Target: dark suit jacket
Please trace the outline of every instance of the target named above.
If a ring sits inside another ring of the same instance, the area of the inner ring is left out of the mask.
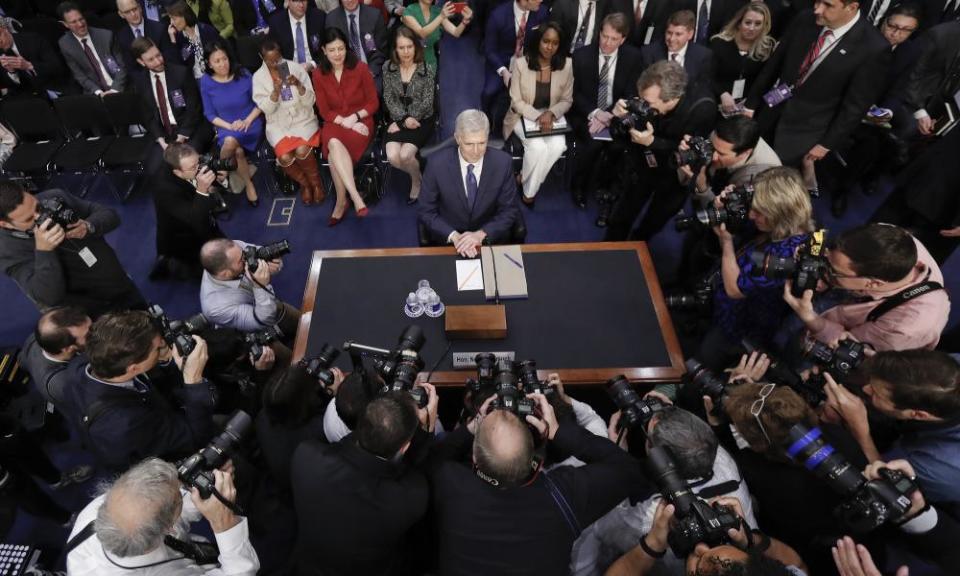
[[[760,120],[763,124],[770,113],[780,113],[773,147],[786,165],[797,164],[814,145],[819,144],[833,151],[843,147],[871,104],[875,103],[883,85],[876,79],[885,77],[890,58],[889,44],[877,30],[861,18],[837,43],[789,100],[770,110],[761,97],[772,88],[778,78],[792,85],[796,82],[801,64],[821,32],[811,11],[797,17],[753,84],[746,103],[747,107],[762,112]]]
[[[253,6],[253,0],[231,0],[231,4],[233,9],[234,23],[234,28],[237,35],[248,36],[251,30],[257,25],[256,12]],[[264,20],[268,21],[270,16],[275,12],[283,10],[283,0],[269,0],[269,3],[273,5],[273,10],[269,9],[269,5],[266,0],[256,0],[259,4],[261,14]]]
[[[576,132],[581,136],[585,135],[588,114],[597,108],[599,80],[599,63],[600,53],[598,44],[591,44],[575,52],[573,56],[574,90],[573,104],[568,118]],[[642,58],[640,49],[626,43],[619,47],[613,85],[613,102],[636,96],[636,81],[642,69]]]
[[[419,203],[419,218],[437,242],[444,244],[452,231],[464,232],[484,229],[492,244],[506,239],[519,214],[515,180],[512,167],[512,158],[504,152],[488,147],[484,157],[475,204],[471,210],[467,205],[464,179],[461,175],[458,147],[452,147],[435,153],[430,159],[425,170]]]
[[[102,63],[112,77],[112,83],[108,88],[119,92],[123,91],[127,84],[127,73],[121,53],[114,44],[112,32],[103,29],[88,27],[88,32],[95,50]],[[100,89],[97,72],[91,67],[81,44],[72,33],[67,32],[61,36],[58,45],[74,78],[80,85],[85,93],[93,93]]]
[[[378,458],[358,447],[355,435],[349,435],[333,445],[314,440],[302,442],[293,454],[290,474],[295,506],[300,526],[297,548],[298,573],[302,575],[326,574],[382,576],[401,573],[397,569],[403,549],[404,538],[416,522],[426,514],[430,492],[423,472]],[[418,427],[414,440],[414,444],[425,445],[430,438]]]
[[[688,86],[695,85],[699,88],[703,87],[710,88],[712,83],[713,73],[713,52],[708,48],[695,44],[691,41],[687,46],[684,61],[684,67],[688,77]],[[643,47],[641,51],[642,61],[642,69],[645,69],[654,63],[668,59],[667,47],[662,40]]]
[[[116,42],[128,71],[140,73],[143,69],[132,56],[131,46],[136,38],[130,26],[125,23],[116,32]],[[144,15],[144,36],[150,38],[154,42],[165,58],[169,59],[172,54],[171,46],[166,28],[159,23],[148,19]]]
[[[65,71],[60,59],[46,40],[39,35],[29,32],[20,32],[13,35],[14,41],[20,55],[31,63],[34,69],[33,73],[22,71],[17,72],[20,83],[15,83],[4,71],[0,70],[0,86],[15,93],[21,92],[42,93],[47,89],[56,88],[56,84]]]
[[[308,10],[304,17],[305,28],[304,33],[305,47],[308,59],[319,63],[322,52],[322,39],[325,27],[325,13],[320,10]],[[278,10],[269,18],[270,36],[276,40],[280,46],[282,55],[286,59],[296,61],[295,41],[293,31],[290,24],[289,14],[287,10]]]
[[[555,0],[551,10],[551,20],[558,22],[564,31],[565,40],[571,47],[575,40],[578,29],[577,24],[579,16],[579,0]],[[602,21],[605,16],[614,12],[625,12],[629,18],[632,12],[629,0],[597,0],[595,6],[596,14],[594,18],[595,24],[589,44],[596,44],[598,40]]]
[[[202,103],[198,88],[190,69],[173,63],[167,63],[165,67],[167,103],[176,121],[175,133],[190,138],[204,121]],[[141,106],[141,118],[150,135],[154,139],[166,137],[158,106],[154,95],[155,83],[153,74],[148,72],[136,78],[136,89],[140,96]]]
[[[663,38],[667,19],[675,9],[673,0],[648,0],[639,23],[635,21],[635,0],[622,0],[629,3],[631,28],[629,40],[632,44],[638,47],[654,43]],[[645,43],[650,28],[650,42]]]
[[[21,365],[30,374],[33,387],[44,399],[51,404],[62,414],[70,414],[75,412],[69,409],[68,398],[68,389],[74,385],[70,380],[70,365],[77,362],[84,363],[88,362],[81,356],[76,356],[68,362],[62,362],[48,359],[36,341],[35,333],[31,332],[21,348],[18,358]]]
[[[486,24],[484,46],[488,76],[491,72],[495,75],[497,70],[502,67],[509,70],[511,57],[513,56],[517,38],[515,30],[516,25],[513,10],[514,2],[510,1],[502,4],[493,9]],[[548,17],[548,9],[542,4],[538,10],[528,14],[525,30],[526,34],[525,38],[529,38],[531,31],[539,27]]]
[[[193,47],[183,33],[178,32],[176,35],[176,44],[170,48],[174,61],[184,65],[192,69],[194,64],[194,58]],[[197,27],[201,40],[201,45],[206,46],[210,43],[217,40],[223,40],[218,31],[211,25],[202,22],[198,22]]]
[[[203,244],[209,240],[224,236],[217,225],[209,215],[216,202],[210,197],[198,194],[191,184],[173,174],[169,166],[164,164],[154,177],[154,200],[157,224],[157,255],[176,258],[188,263],[199,263],[199,251]]]
[[[358,25],[360,36],[360,41],[367,58],[367,63],[374,78],[381,78],[383,62],[388,58],[388,40],[386,28],[380,10],[361,3],[359,7],[359,20]],[[341,6],[326,15],[326,28],[336,27],[340,29],[349,39],[350,35],[348,27],[347,15]],[[373,42],[373,46],[368,45],[365,39],[368,34]]]
[[[929,29],[917,41],[922,45],[922,51],[907,80],[904,90],[904,102],[914,111],[930,105],[939,109],[945,95],[950,92],[950,82],[943,82],[952,73],[960,76],[960,57],[960,20],[939,25]],[[957,85],[956,75],[954,77],[953,86]],[[932,117],[934,112],[928,110]]]
[[[747,3],[747,0],[711,0],[710,4],[709,25],[709,32],[708,39],[721,30],[741,7]],[[672,11],[673,12],[686,9],[692,11],[696,16],[702,0],[685,0]]]

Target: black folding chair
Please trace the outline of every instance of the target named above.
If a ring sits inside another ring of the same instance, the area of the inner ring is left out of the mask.
[[[125,201],[135,189],[140,180],[151,148],[156,142],[145,133],[131,134],[131,129],[136,128],[142,131],[139,97],[135,94],[119,93],[104,96],[102,100],[116,135],[115,139],[102,156],[101,163],[107,174],[135,175],[123,189],[118,188],[111,182],[112,189],[121,201]]]
[[[38,186],[50,176],[52,160],[65,141],[61,126],[47,99],[36,97],[26,97],[6,100],[0,109],[0,115],[6,123],[18,136],[18,142],[11,155],[3,165],[3,174],[13,179],[32,179]]]
[[[237,61],[252,74],[257,71],[262,64],[259,50],[260,46],[263,41],[263,37],[259,36],[237,36],[236,41]]]
[[[54,156],[52,163],[57,172],[83,175],[82,183],[79,191],[71,191],[80,197],[85,196],[90,185],[100,172],[100,162],[103,155],[116,139],[115,133],[101,98],[95,95],[63,96],[53,101],[54,108],[60,118],[67,137],[67,142]]]

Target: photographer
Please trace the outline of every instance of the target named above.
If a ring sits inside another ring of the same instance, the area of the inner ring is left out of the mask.
[[[403,542],[411,528],[425,515],[429,500],[429,492],[425,475],[410,466],[423,456],[419,452],[429,443],[437,420],[438,399],[435,388],[427,383],[421,383],[429,398],[425,408],[419,409],[407,393],[395,392],[382,395],[369,403],[360,418],[356,432],[331,445],[315,440],[304,441],[295,451],[291,468],[292,489],[300,526],[297,550],[298,574],[353,574],[365,576],[404,574],[411,559],[405,556]]]
[[[27,338],[21,349],[19,356],[20,363],[30,375],[35,388],[44,399],[62,413],[67,413],[67,389],[70,385],[68,366],[72,361],[79,362],[85,361],[77,358],[86,346],[86,337],[92,323],[91,319],[81,309],[70,307],[58,307],[45,312],[40,318],[33,333]]]
[[[670,161],[684,135],[708,136],[713,127],[717,111],[716,104],[708,92],[691,85],[689,93],[687,75],[682,65],[672,61],[659,61],[645,69],[637,81],[638,97],[650,107],[650,114],[642,117],[628,110],[628,102],[621,100],[616,103],[612,114],[622,122],[626,118],[635,125],[630,126],[629,139],[632,144],[623,156],[618,171],[620,175],[620,200],[612,214],[605,240],[650,239],[686,202],[686,195],[677,183]],[[649,199],[650,205],[637,230],[631,234],[634,221]]]
[[[742,351],[740,343],[745,337],[760,348],[769,348],[789,308],[782,302],[782,286],[785,281],[754,275],[755,261],[754,254],[759,251],[765,256],[792,258],[798,247],[804,243],[814,229],[811,203],[800,174],[792,168],[776,167],[763,172],[753,182],[753,198],[749,203],[748,218],[757,231],[757,236],[736,248],[733,236],[725,224],[712,228],[721,245],[720,273],[723,285],[714,291],[714,325],[701,341],[697,357],[712,370],[720,370],[736,361]],[[723,208],[729,188],[713,201],[716,208]]]
[[[812,301],[814,290],[806,290],[802,298],[791,295],[789,281],[785,284],[783,298],[796,313],[814,338],[824,342],[834,342],[848,335],[879,350],[901,350],[917,348],[934,348],[947,321],[950,304],[947,293],[943,288],[943,275],[927,249],[902,228],[886,224],[867,224],[842,232],[827,251],[826,282],[830,287],[843,290],[858,298],[835,306],[820,314],[815,311]]]
[[[369,402],[376,396],[377,392],[383,385],[382,379],[373,371],[358,372],[354,371],[344,378],[342,383],[337,389],[334,400],[328,403],[323,418],[323,429],[324,435],[329,442],[334,443],[351,433],[355,428],[358,420]]]
[[[733,496],[746,505],[740,515],[751,528],[756,528],[748,488],[742,480],[732,456],[718,444],[718,440],[708,424],[690,412],[670,406],[651,417],[642,436],[635,439],[644,441],[643,454],[652,447],[666,447],[675,459],[678,472],[690,487],[692,492],[702,498],[708,499],[723,495]],[[650,531],[658,504],[662,499],[662,495],[656,494],[642,502],[634,503],[626,500],[585,530],[575,545],[572,560],[573,572],[579,576],[600,573],[611,565],[614,561],[637,545],[642,537]],[[662,560],[665,569],[678,574],[683,574],[681,560],[671,553]],[[611,418],[610,429],[611,439],[616,441],[620,411]],[[652,391],[646,398],[653,396],[665,404],[672,404],[664,397]],[[623,440],[635,435],[628,434]]]
[[[182,407],[173,406],[162,388],[176,388],[181,382],[151,381],[145,374],[171,353],[152,319],[145,312],[133,311],[107,314],[93,323],[87,336],[86,352],[90,363],[78,363],[70,367],[70,377],[74,385],[69,390],[70,402],[77,413],[71,414],[85,444],[96,456],[98,463],[109,469],[121,470],[147,456],[179,457],[197,449],[213,435],[212,409],[214,404],[214,389],[202,375],[207,359],[207,345],[200,337],[193,336],[195,347],[185,359],[174,349],[171,354],[182,374]]]
[[[179,483],[176,466],[152,457],[132,467],[104,489],[102,493],[80,512],[67,543],[67,567],[69,574],[79,576],[143,575],[160,573],[167,575],[225,574],[240,576],[254,576],[259,568],[259,559],[249,540],[247,519],[239,517],[214,496],[204,499],[195,487],[189,493]],[[201,515],[207,520],[216,540],[217,555],[210,554],[208,543],[200,547],[191,540],[190,524],[200,520]],[[214,470],[215,487],[228,501],[233,502],[236,495],[231,471]]]
[[[685,560],[686,574],[708,574],[712,576],[736,576],[742,574],[762,574],[766,576],[794,576],[805,573],[806,568],[798,554],[788,546],[755,530],[749,530],[742,524],[739,530],[730,529],[728,534],[733,543],[712,547],[700,542]],[[662,558],[667,550],[668,535],[675,510],[674,506],[662,500],[656,507],[650,530],[632,550],[623,556],[606,572],[605,576],[644,576],[653,572],[658,559]],[[716,502],[731,507],[743,519],[740,500],[733,498],[719,498]],[[709,571],[702,573],[701,567]]]
[[[62,190],[54,189],[32,195],[16,182],[0,182],[0,268],[13,279],[24,294],[42,311],[55,306],[80,306],[94,318],[111,310],[146,308],[143,297],[125,271],[112,247],[106,242],[104,235],[117,227],[120,222],[115,211],[76,197]]]
[[[475,418],[452,432],[433,450],[431,472],[432,495],[439,535],[439,574],[560,574],[568,572],[571,547],[583,528],[608,511],[625,497],[644,498],[652,491],[637,461],[611,443],[572,423],[559,423],[548,400],[542,394],[529,394],[525,397],[537,403],[536,415],[527,415],[524,419],[505,409],[489,410],[496,395],[486,401]],[[546,443],[553,449],[576,457],[587,464],[580,467],[565,466],[548,472],[540,469],[542,458],[536,445]],[[467,456],[472,450],[472,463]]]
[[[199,260],[200,249],[207,240],[224,237],[214,217],[214,212],[220,209],[222,200],[214,189],[217,175],[206,166],[201,164],[201,157],[189,144],[173,143],[165,149],[163,155],[166,166],[158,171],[154,192],[154,201],[157,223],[157,251],[158,259],[150,274],[151,280],[171,276],[180,280],[195,280],[200,277],[202,271]]]
[[[894,420],[898,437],[886,456],[904,457],[917,472],[918,482],[929,500],[949,505],[950,512],[960,512],[960,488],[956,485],[960,474],[960,390],[956,387],[960,379],[960,366],[954,358],[941,351],[917,350],[879,352],[866,360],[860,370],[866,382],[863,391],[876,411]],[[882,457],[871,436],[867,410],[862,399],[826,375],[827,405],[831,410],[826,413],[841,421],[856,439],[871,462]]]

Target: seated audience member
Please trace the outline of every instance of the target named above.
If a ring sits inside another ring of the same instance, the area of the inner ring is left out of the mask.
[[[627,27],[624,37],[629,35],[631,26],[627,21],[632,18],[634,11],[626,3],[615,0],[554,0],[551,9],[550,19],[560,24],[564,32],[564,37],[571,40],[569,49],[571,53],[586,45],[595,45],[599,42],[602,31],[603,23],[607,16],[616,13],[620,13],[624,16]]]
[[[96,576],[119,574],[140,575],[155,573],[150,567],[162,564],[162,572],[168,574],[196,574],[209,573],[209,566],[200,566],[192,555],[181,553],[184,548],[191,548],[190,524],[205,518],[213,533],[219,553],[216,559],[221,573],[239,576],[254,576],[260,567],[256,552],[250,542],[247,518],[238,516],[214,495],[204,499],[195,487],[189,491],[179,483],[176,465],[154,458],[138,463],[104,488],[101,493],[79,513],[68,540],[67,567],[70,574]],[[232,473],[214,470],[215,488],[228,502],[235,502],[236,496]]]
[[[60,60],[45,38],[33,33],[15,30],[15,21],[8,17],[0,17],[0,75],[0,95],[7,98],[21,94],[46,96],[46,90],[60,89],[59,80],[64,71]]]
[[[157,224],[157,249],[158,259],[151,274],[151,278],[161,278],[171,274],[179,280],[195,280],[200,278],[202,269],[199,256],[201,247],[209,240],[224,237],[212,212],[218,208],[220,200],[212,194],[217,175],[205,165],[201,166],[199,154],[188,144],[173,143],[164,152],[165,167],[159,170],[154,189],[154,202]]]
[[[510,72],[512,79],[509,90],[511,102],[511,107],[504,120],[503,132],[505,139],[514,133],[524,146],[523,164],[521,172],[522,200],[527,206],[533,206],[536,195],[554,164],[566,149],[566,136],[561,134],[532,137],[526,137],[525,121],[535,122],[538,130],[550,132],[557,121],[564,117],[572,105],[574,84],[572,62],[563,46],[562,30],[557,24],[550,22],[531,32],[530,40],[526,45],[523,56],[513,59]]]
[[[707,137],[713,128],[716,112],[716,102],[701,88],[688,84],[686,72],[679,63],[662,59],[646,68],[636,83],[637,93],[656,114],[645,126],[630,129],[626,152],[621,159],[619,169],[619,202],[614,207],[605,239],[616,241],[631,239],[649,240],[682,208],[687,198],[686,190],[678,184],[676,172],[671,163],[681,140],[688,136]],[[613,111],[613,116],[622,117],[627,114],[626,102],[618,101]],[[634,222],[649,200],[649,205],[636,230],[632,232]]]
[[[493,396],[480,408],[479,415],[447,435],[437,448],[431,466],[431,484],[435,522],[439,535],[439,572],[445,574],[514,573],[533,574],[568,574],[571,547],[583,528],[600,517],[626,497],[645,498],[652,492],[638,462],[607,439],[598,437],[569,420],[558,421],[550,403],[541,394],[529,394],[539,407],[539,416],[527,416],[525,420],[502,408],[488,411]],[[540,471],[542,445],[546,441],[561,453],[572,455],[584,462],[584,466],[563,466],[547,472]]]
[[[234,23],[234,31],[237,36],[259,36],[266,35],[269,31],[269,18],[278,11],[282,11],[283,3],[272,0],[232,0],[231,4],[233,9]]]
[[[473,11],[469,6],[465,6],[462,12],[462,20],[455,26],[451,20],[454,15],[454,2],[444,2],[442,7],[429,0],[418,0],[404,8],[401,22],[416,35],[416,43],[423,47],[423,61],[436,72],[438,63],[437,54],[437,46],[441,37],[441,33],[445,32],[454,37],[460,37],[473,19]]]
[[[356,427],[357,421],[368,403],[375,397],[383,384],[379,377],[367,372],[360,372],[354,371],[346,377],[337,390],[334,401],[330,402],[324,411],[323,424],[324,436],[328,442],[335,443],[352,432]]]
[[[284,59],[296,62],[302,66],[309,73],[315,69],[322,53],[322,45],[321,40],[325,27],[325,13],[320,10],[307,9],[311,0],[288,0],[286,4],[286,10],[278,10],[268,20],[270,31],[270,36],[277,41]]]
[[[922,52],[906,80],[903,97],[905,104],[915,120],[918,131],[924,136],[931,136],[934,132],[935,122],[945,114],[945,104],[950,102],[957,89],[955,81],[949,81],[957,72],[957,57],[960,52],[960,19],[932,27],[924,32]]]
[[[115,229],[121,222],[114,210],[79,198],[59,189],[52,189],[33,195],[14,182],[1,182],[0,187],[0,268],[11,278],[40,311],[57,306],[81,306],[93,319],[108,311],[134,308],[145,309],[147,305],[138,289],[126,273],[113,249],[106,241],[105,234]],[[65,226],[48,217],[40,218],[41,212],[56,206],[72,210],[79,220]]]
[[[759,174],[753,182],[754,191],[748,215],[756,234],[746,242],[736,245],[733,232],[725,224],[712,228],[721,245],[720,284],[714,288],[714,325],[701,341],[697,358],[717,372],[735,363],[742,351],[741,340],[746,339],[762,349],[771,349],[777,332],[790,310],[782,300],[784,280],[755,275],[756,253],[762,253],[764,258],[793,258],[797,250],[815,229],[812,205],[800,174],[792,168],[776,167]],[[714,201],[717,208],[723,207],[724,192]]]
[[[899,434],[888,455],[905,458],[917,472],[917,480],[928,500],[947,505],[952,513],[960,510],[960,489],[955,481],[960,476],[960,390],[956,387],[960,379],[960,366],[954,358],[943,352],[918,349],[901,351],[882,351],[867,359],[861,369],[867,384],[862,388],[874,410],[896,421],[896,430]],[[857,440],[870,462],[882,458],[871,436],[866,407],[860,397],[830,379],[825,387],[828,396],[827,405],[832,408],[845,426]]]
[[[321,136],[323,156],[328,159],[336,194],[336,203],[327,225],[334,226],[342,220],[348,207],[348,195],[359,217],[365,217],[369,211],[358,190],[354,176],[354,167],[360,159],[374,137],[374,114],[378,111],[380,103],[370,70],[366,64],[360,61],[348,44],[347,38],[339,28],[328,28],[322,37],[323,53],[318,68],[311,74],[318,112],[323,121]]]
[[[707,2],[703,0],[685,0],[683,8],[693,13],[696,17],[694,30],[695,34],[693,40],[696,44],[706,47],[712,37],[721,31],[729,22],[737,11],[750,1],[748,0],[721,0]]]
[[[732,457],[726,450],[718,445],[718,440],[708,424],[690,412],[678,408],[670,407],[651,418],[643,435],[627,433],[624,442],[632,436],[638,441],[644,440],[644,448],[637,447],[640,453],[654,447],[667,448],[677,465],[677,473],[690,484],[692,492],[705,499],[726,495],[735,498],[744,505],[740,515],[752,529],[757,528],[746,483],[742,480]],[[572,556],[571,573],[578,575],[603,573],[613,562],[639,544],[640,539],[651,531],[655,512],[663,496],[656,494],[643,501],[635,503],[625,500],[586,529],[575,544]],[[665,568],[677,574],[682,573],[681,559],[676,557],[671,550],[661,561]],[[611,420],[610,432],[612,440],[616,441],[619,432],[615,421]]]
[[[124,67],[121,52],[114,43],[113,33],[104,29],[89,27],[79,6],[73,2],[69,1],[57,5],[57,17],[69,32],[61,37],[57,43],[75,81],[81,86],[83,93],[100,95],[107,93],[123,92],[127,85],[127,71]]]
[[[499,101],[511,83],[511,63],[513,58],[523,58],[526,38],[548,19],[548,10],[541,0],[511,0],[493,8],[485,25],[484,48],[486,63],[485,78],[481,98],[483,109],[492,116],[494,125],[499,125],[499,119],[503,114],[500,110]]]
[[[216,41],[224,41],[212,25],[198,21],[193,9],[183,0],[178,0],[167,7],[167,13],[170,19],[170,24],[167,31],[173,52],[182,64],[191,70],[193,77],[199,81],[206,71],[206,57],[203,47]]]
[[[199,21],[210,25],[214,27],[222,38],[230,40],[234,35],[233,11],[230,0],[186,0],[186,2],[193,11]]]
[[[236,174],[242,181],[248,203],[255,207],[260,202],[252,179],[252,168],[247,158],[248,154],[253,157],[262,138],[264,127],[262,112],[254,103],[252,77],[232,59],[226,42],[217,41],[206,48],[208,61],[207,72],[200,80],[200,94],[205,118],[216,128],[217,142],[221,159],[235,159],[237,166]]]
[[[42,397],[62,414],[69,415],[68,389],[72,384],[69,378],[68,366],[85,348],[86,340],[92,321],[80,308],[63,306],[53,308],[41,315],[34,330],[23,344],[19,356],[20,363],[30,375],[35,388]]]
[[[671,14],[667,21],[663,42],[652,43],[642,48],[642,65],[644,70],[656,62],[667,60],[679,63],[687,73],[687,84],[690,92],[702,90],[708,92],[712,89],[713,73],[713,55],[710,49],[692,41],[695,33],[696,16],[690,10],[681,10]]]
[[[341,6],[327,14],[326,23],[327,28],[336,28],[342,32],[346,45],[354,54],[357,59],[367,65],[376,85],[378,94],[382,92],[381,71],[389,53],[387,32],[385,24],[376,8],[356,0],[341,0]]]
[[[508,241],[513,227],[520,217],[516,199],[515,179],[513,175],[511,157],[504,152],[487,147],[490,125],[487,115],[477,110],[465,110],[457,116],[455,129],[456,149],[451,147],[437,152],[430,158],[424,176],[419,209],[419,222],[427,228],[434,242],[454,245],[460,255],[473,258],[477,255],[482,244]]]
[[[260,46],[260,54],[264,63],[253,75],[253,100],[263,112],[265,120],[265,134],[268,142],[274,149],[278,164],[286,175],[299,184],[302,202],[306,205],[323,202],[325,194],[317,163],[312,150],[320,145],[321,132],[314,108],[315,94],[309,76],[298,63],[283,59],[277,42],[267,38]]]
[[[917,348],[934,349],[949,315],[950,304],[947,292],[943,288],[943,275],[926,248],[905,230],[889,224],[867,224],[847,230],[837,236],[827,251],[828,266],[826,280],[830,287],[847,291],[862,299],[837,305],[820,314],[812,307],[813,290],[807,290],[801,299],[794,297],[786,284],[783,297],[800,318],[813,337],[824,342],[833,342],[847,335],[878,350],[903,350]]]
[[[737,110],[737,105],[743,101],[750,87],[765,63],[770,58],[778,42],[770,35],[772,23],[770,10],[764,2],[752,1],[739,9],[734,17],[710,41],[710,48],[713,54],[713,73],[712,82],[713,92],[724,112],[730,114]]]
[[[433,385],[423,383],[429,398],[427,406],[419,410],[406,392],[394,392],[376,398],[367,405],[359,420],[356,432],[331,445],[313,439],[301,443],[294,453],[290,472],[295,506],[300,526],[297,549],[297,563],[300,574],[354,574],[358,575],[402,573],[410,559],[404,541],[412,527],[425,515],[430,500],[426,476],[412,466],[429,441],[437,420],[438,398]]]
[[[391,165],[407,173],[412,180],[407,203],[412,204],[418,200],[422,178],[417,152],[430,141],[434,134],[436,91],[435,69],[425,62],[424,49],[419,40],[409,28],[402,26],[396,30],[393,52],[389,61],[384,64],[383,76],[383,99],[390,121],[384,138],[387,157]]]
[[[257,247],[243,242],[220,238],[205,243],[199,253],[204,270],[200,296],[201,308],[205,317],[211,322],[219,326],[230,327],[243,332],[253,332],[272,326],[277,326],[285,339],[292,339],[295,334],[300,317],[300,310],[278,299],[270,285],[271,278],[282,269],[282,261],[278,259],[269,261],[258,260],[254,270],[247,262],[243,250]]]
[[[161,169],[163,153],[171,143],[187,143],[197,151],[206,151],[214,137],[208,122],[203,119],[200,95],[195,81],[186,68],[174,63],[167,63],[162,53],[150,38],[139,38],[132,44],[131,53],[146,72],[134,78],[140,98],[141,117],[150,137],[157,141],[158,147],[153,149],[145,168],[147,174],[152,175]]]
[[[176,350],[168,348],[154,322],[145,311],[108,313],[95,321],[87,334],[86,352],[89,362],[71,366],[73,385],[70,390],[70,399],[76,411],[75,421],[85,445],[92,451],[98,463],[108,469],[122,470],[145,457],[181,458],[203,446],[214,434],[212,416],[215,388],[202,376],[207,357],[207,344],[199,336],[193,336],[195,347],[185,359]],[[180,371],[174,380],[182,380],[181,406],[174,406],[163,390],[167,386],[180,386],[178,381],[165,382],[168,378],[151,379],[144,376],[157,365],[162,356],[168,357],[171,353]]]
[[[168,54],[171,50],[167,31],[161,23],[144,17],[143,8],[139,0],[117,0],[117,10],[120,16],[126,23],[116,31],[116,41],[123,58],[126,69],[133,77],[142,70],[138,65],[137,58],[132,52],[132,45],[135,40],[146,37],[153,41],[163,54]]]
[[[611,110],[616,102],[636,96],[636,79],[642,69],[640,50],[631,45],[623,45],[630,29],[627,17],[621,14],[611,14],[603,19],[598,42],[592,43],[588,49],[573,52],[574,93],[572,107],[568,118],[573,129],[577,150],[571,188],[574,203],[581,208],[586,208],[586,198],[589,193],[607,189],[613,181],[613,162],[618,144],[602,138],[608,131],[613,115]],[[559,0],[554,10],[560,7]]]

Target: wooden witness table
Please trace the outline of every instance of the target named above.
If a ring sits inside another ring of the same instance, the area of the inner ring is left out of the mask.
[[[642,242],[607,243],[534,244],[521,246],[530,297],[520,300],[506,300],[507,338],[503,340],[447,340],[443,328],[444,317],[410,319],[403,312],[406,294],[416,290],[419,279],[427,279],[446,305],[485,304],[483,290],[457,291],[455,261],[459,258],[452,247],[314,251],[302,307],[302,314],[294,349],[294,360],[315,355],[326,342],[339,349],[346,340],[393,350],[405,326],[415,322],[423,328],[427,341],[420,354],[428,371],[437,364],[430,381],[439,386],[462,386],[467,378],[475,376],[475,370],[452,370],[452,352],[513,351],[517,360],[536,359],[541,378],[556,371],[566,385],[600,384],[621,373],[635,383],[677,382],[684,371],[681,351],[646,244]],[[343,353],[335,364],[347,372],[351,366],[349,355]]]

